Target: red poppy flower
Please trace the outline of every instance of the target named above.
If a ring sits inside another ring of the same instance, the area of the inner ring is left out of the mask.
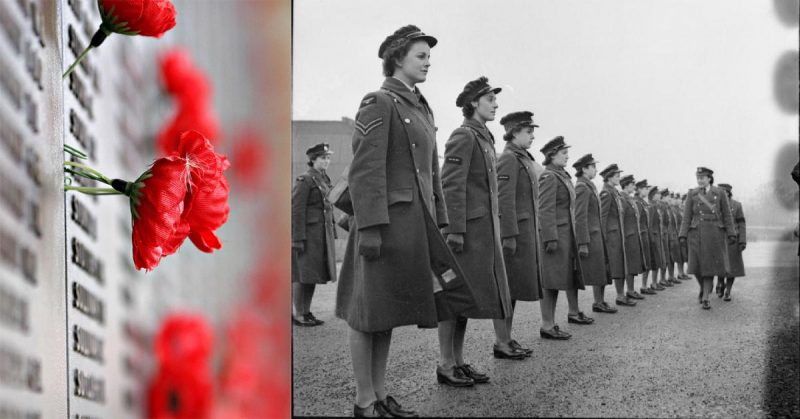
[[[134,264],[137,269],[153,270],[162,258],[176,252],[187,236],[201,250],[208,252],[221,248],[221,244],[213,232],[226,222],[229,211],[227,182],[221,173],[230,166],[225,157],[216,153],[208,139],[196,131],[186,131],[180,135],[175,149],[167,156],[156,160],[151,168],[135,181],[122,187],[114,186],[130,196],[133,219],[133,239]]]
[[[162,364],[155,378],[150,385],[148,393],[148,418],[179,419],[185,418],[190,419],[209,418],[213,406],[213,384],[207,369],[200,369],[193,366],[179,364],[179,365]]]
[[[202,316],[188,313],[172,313],[163,322],[155,341],[156,356],[163,365],[186,364],[200,369],[208,361],[213,343],[213,336],[210,327]]]
[[[199,132],[216,143],[219,136],[219,125],[216,116],[208,106],[180,106],[176,114],[162,129],[159,133],[156,140],[158,148],[162,155],[167,155],[177,148],[177,144],[181,133],[188,130],[194,130]]]
[[[263,142],[257,133],[253,128],[244,128],[239,132],[234,142],[231,157],[234,164],[232,168],[238,184],[242,186],[245,191],[253,191],[257,190],[259,185],[265,180],[265,174],[269,168],[267,164],[269,160],[267,144]]]
[[[140,35],[158,37],[175,26],[176,11],[170,0],[97,0],[102,22],[101,28],[109,32],[114,32],[127,35]]]
[[[159,61],[161,79],[165,90],[177,99],[179,107],[193,107],[195,110],[209,106],[212,90],[208,78],[200,68],[196,67],[187,51],[176,47],[161,54]]]

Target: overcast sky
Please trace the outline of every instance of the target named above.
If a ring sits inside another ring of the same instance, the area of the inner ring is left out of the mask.
[[[600,162],[600,169],[613,162],[639,179],[647,178],[651,184],[684,190],[695,185],[695,167],[704,165],[716,171],[715,181],[733,184],[740,197],[770,178],[778,150],[788,142],[798,143],[798,115],[783,111],[774,98],[775,71],[779,58],[788,51],[798,49],[797,27],[781,22],[771,1],[733,0],[679,0],[661,1],[617,0],[477,1],[473,0],[397,1],[353,0],[295,0],[293,18],[293,120],[338,120],[344,116],[353,118],[363,94],[378,89],[383,79],[377,49],[382,40],[400,26],[413,23],[440,41],[432,51],[432,65],[426,82],[418,85],[431,104],[437,121],[440,153],[450,133],[461,124],[462,116],[454,101],[466,82],[483,75],[500,88],[498,118],[488,124],[498,141],[498,152],[503,146],[500,117],[513,111],[532,110],[538,127],[531,152],[541,162],[540,147],[557,135],[563,135],[571,147],[569,164],[590,151]]]

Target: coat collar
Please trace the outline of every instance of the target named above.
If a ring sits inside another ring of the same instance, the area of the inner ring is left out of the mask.
[[[596,187],[594,183],[590,180],[583,176],[581,176],[577,178],[577,183],[583,183],[589,186],[591,189],[596,191]]]
[[[618,196],[622,193],[615,187],[609,184],[604,182],[603,186],[603,190],[613,194],[613,195]]]
[[[411,92],[405,84],[399,80],[393,77],[387,77],[384,81],[382,88],[389,90],[402,97],[415,106],[421,106],[421,102],[427,104],[427,102],[419,89],[415,87],[417,93]]]
[[[511,152],[520,156],[529,158],[530,160],[535,161],[532,155],[527,150],[522,147],[517,145],[511,141],[507,141],[504,150]]]
[[[463,122],[462,121],[462,126],[471,128],[479,132],[482,136],[493,144],[494,144],[494,137],[485,125],[480,123],[472,118],[465,118]]]
[[[562,167],[557,166],[551,163],[545,167],[558,175],[564,179],[571,179],[571,175]]]

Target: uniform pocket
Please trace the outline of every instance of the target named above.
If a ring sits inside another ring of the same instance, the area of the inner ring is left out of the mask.
[[[466,216],[466,220],[470,220],[474,219],[479,218],[487,214],[488,212],[487,208],[480,206],[482,207],[477,207],[472,209],[467,212]]]
[[[319,222],[322,220],[322,216],[318,213],[307,214],[306,224],[314,224]]]
[[[388,205],[390,206],[397,203],[406,202],[413,202],[413,188],[404,188],[402,189],[397,189],[388,191],[387,195]]]
[[[530,218],[530,212],[526,211],[524,212],[519,212],[517,215],[517,221],[521,221]]]

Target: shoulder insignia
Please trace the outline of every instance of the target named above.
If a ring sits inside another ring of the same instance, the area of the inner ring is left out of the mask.
[[[304,181],[304,177],[302,176],[298,176],[296,179],[296,181],[300,182]]]
[[[365,107],[373,104],[376,103],[376,98],[374,94],[365,97],[361,102],[359,109],[361,109]]]
[[[509,180],[510,178],[510,176],[508,175],[498,175],[498,180]]]
[[[459,165],[463,164],[462,163],[462,159],[459,157],[451,156],[449,156],[445,158],[445,162],[447,163],[451,163]]]
[[[373,130],[383,124],[383,117],[379,117],[368,123],[364,124],[357,120],[355,122],[355,127],[362,135],[366,135]]]
[[[601,191],[599,195],[602,197],[609,195],[609,192],[607,191]]]

